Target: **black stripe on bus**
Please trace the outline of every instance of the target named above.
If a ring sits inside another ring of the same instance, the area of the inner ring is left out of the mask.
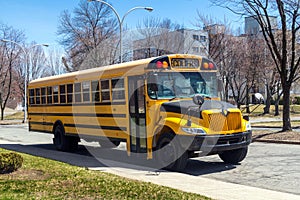
[[[128,129],[125,127],[109,126],[104,126],[94,125],[78,124],[64,124],[64,126],[69,127],[87,128],[96,129],[112,130],[126,131]]]
[[[41,125],[53,126],[54,124],[50,122],[40,122],[30,121],[30,124]]]
[[[65,127],[73,127],[84,128],[99,129],[110,130],[127,131],[127,128],[125,127],[109,126],[92,125],[80,124],[64,124]],[[41,125],[46,125],[51,126],[55,125],[53,123],[45,122],[38,122],[30,121],[30,124]]]
[[[35,129],[30,129],[30,131],[38,132],[42,132],[52,134],[54,132],[50,131],[43,130]]]
[[[50,133],[48,134],[53,134],[53,131],[50,131],[38,129],[33,129],[31,127],[29,131],[39,132]],[[79,137],[80,135],[76,133],[65,133],[66,135],[75,137]]]
[[[48,107],[57,106],[91,106],[106,105],[106,106],[111,105],[126,105],[126,102],[124,101],[120,101],[122,102],[106,102],[90,103],[76,103],[72,104],[72,103],[67,104],[67,103],[62,104],[56,103],[58,104],[32,104],[28,106],[30,107],[46,107],[50,106]]]
[[[83,117],[110,117],[115,118],[113,117],[120,118],[126,118],[126,114],[110,114],[94,113],[30,113],[27,115],[40,116],[69,116],[80,117],[78,116]]]

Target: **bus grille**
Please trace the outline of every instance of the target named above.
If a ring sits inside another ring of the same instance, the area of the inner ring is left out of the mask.
[[[237,130],[241,129],[241,117],[240,113],[236,112],[230,112],[227,116],[223,115],[225,114],[219,113],[208,114],[208,128],[213,131],[226,131]]]

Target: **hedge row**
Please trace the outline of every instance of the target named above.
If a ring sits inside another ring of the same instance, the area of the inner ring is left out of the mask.
[[[12,153],[0,153],[0,174],[10,173],[15,171],[19,169],[22,165],[23,164],[23,160],[22,156],[16,153],[10,152]]]

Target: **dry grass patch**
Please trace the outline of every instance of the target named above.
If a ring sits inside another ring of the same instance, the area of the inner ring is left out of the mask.
[[[254,141],[258,139],[265,139],[279,141],[293,141],[300,142],[300,133],[295,131],[283,132],[279,131],[275,131],[265,130],[259,131],[255,130],[254,132],[253,130],[252,136]]]

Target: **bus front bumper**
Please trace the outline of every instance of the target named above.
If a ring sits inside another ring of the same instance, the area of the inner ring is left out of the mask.
[[[181,143],[182,147],[188,147],[187,151],[199,151],[211,154],[215,154],[224,151],[237,149],[246,147],[251,143],[252,137],[252,131],[245,131],[247,132],[242,132],[234,134],[220,135],[222,134],[216,135],[203,135],[196,136],[192,139],[188,136],[180,136],[186,138],[182,138]]]

